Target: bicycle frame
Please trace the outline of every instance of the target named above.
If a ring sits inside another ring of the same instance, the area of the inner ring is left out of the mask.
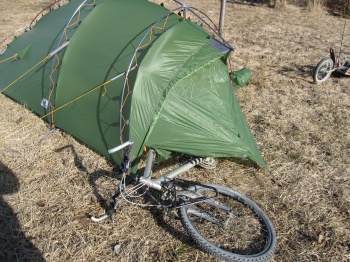
[[[267,216],[253,201],[241,194],[227,187],[214,184],[209,184],[179,179],[177,176],[199,164],[204,167],[215,167],[210,164],[212,158],[190,158],[183,164],[162,176],[152,180],[152,167],[156,153],[154,149],[149,149],[143,174],[131,174],[131,164],[129,160],[129,153],[133,143],[129,141],[108,151],[112,153],[123,149],[123,155],[122,170],[123,176],[114,194],[111,198],[111,206],[102,217],[91,217],[92,221],[99,222],[110,217],[114,223],[114,215],[118,205],[117,197],[121,196],[123,200],[136,205],[161,207],[170,218],[179,219],[184,229],[200,248],[209,253],[224,260],[237,261],[244,257],[249,261],[265,261],[272,256],[277,245],[276,236],[272,223]],[[251,228],[253,233],[257,232],[248,243],[253,242],[248,248],[244,246],[242,251],[228,247],[222,248],[220,243],[227,243],[227,239],[231,239],[231,245],[236,246],[238,242],[230,237],[240,235],[233,232],[241,230],[246,226],[238,226],[237,223],[248,223],[257,224]],[[147,194],[157,204],[141,204],[128,200],[128,198],[141,197]],[[208,226],[218,232],[213,239],[207,230]],[[161,196],[152,195],[149,188],[162,192]],[[126,185],[135,180],[136,186],[126,189]],[[145,192],[138,191],[145,186]],[[256,223],[251,223],[252,218]],[[234,209],[238,209],[237,214]]]
[[[188,161],[177,168],[169,172],[158,178],[154,179],[151,178],[152,172],[153,160],[156,154],[154,150],[150,149],[147,155],[146,164],[143,175],[139,177],[138,182],[144,185],[159,191],[162,191],[164,184],[172,180],[181,174],[202,163],[203,159],[199,157]],[[131,148],[133,143],[132,141],[128,141],[108,151],[111,154],[124,149],[124,161],[121,166],[122,166],[121,171],[124,175],[129,175],[131,168],[128,156],[127,155]],[[120,194],[118,193],[119,187],[116,188],[116,193],[112,196],[110,201],[112,205],[109,211],[108,209],[105,214],[99,217],[92,216],[91,220],[95,222],[99,222],[112,216],[113,212],[117,207],[116,197]],[[193,198],[201,196],[198,194],[192,194],[189,192],[185,193],[186,194]]]
[[[140,183],[142,183],[150,187],[160,191],[162,188],[162,184],[167,182],[176,177],[182,173],[187,171],[202,162],[202,158],[198,158],[191,160],[190,161],[171,171],[157,179],[151,179],[151,175],[152,173],[151,171],[153,163],[153,158],[155,157],[155,153],[153,149],[150,149],[147,156],[146,166],[145,168],[144,175],[140,177]]]
[[[326,57],[320,60],[318,64],[316,66],[313,73],[313,79],[317,84],[321,84],[328,80],[332,73],[335,72],[345,75],[349,76],[350,74],[350,64],[349,57],[347,56],[343,56],[340,54],[336,56],[333,48],[330,48],[329,52],[330,56],[331,57]]]
[[[334,65],[332,70],[330,70],[330,72],[334,72],[336,71],[345,75],[350,75],[350,69],[348,65],[346,63],[346,57],[340,56],[342,55],[335,56],[334,49],[332,48],[330,48],[330,57],[333,61],[333,65]]]

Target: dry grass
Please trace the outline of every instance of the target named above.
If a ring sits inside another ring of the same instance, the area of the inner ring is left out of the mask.
[[[279,244],[273,261],[350,261],[350,136],[348,131],[350,124],[350,93],[348,77],[334,76],[321,87],[310,83],[312,69],[322,57],[327,56],[327,49],[332,46],[339,51],[344,20],[324,13],[311,14],[299,8],[288,6],[283,10],[275,11],[264,6],[228,1],[226,14],[225,37],[238,50],[231,60],[235,70],[245,66],[251,69],[253,77],[249,85],[236,92],[244,113],[269,167],[269,171],[259,170],[228,159],[221,160],[219,168],[212,171],[197,169],[190,171],[187,176],[200,181],[209,181],[230,186],[254,199],[269,215],[276,228]],[[160,210],[141,208],[122,203],[116,215],[116,223],[104,222],[97,224],[91,223],[86,214],[98,214],[104,212],[101,207],[108,198],[118,180],[111,164],[63,132],[57,131],[39,143],[48,129],[44,123],[40,122],[0,143],[0,248],[0,261],[25,261],[215,261],[215,259],[199,250],[184,233],[179,223],[164,216]],[[35,14],[51,1],[10,1],[0,0],[2,4],[0,36],[29,23]],[[4,136],[22,125],[37,118],[24,107],[0,94],[0,137]],[[212,0],[205,1],[193,0],[188,3],[199,8],[216,21],[219,15],[219,2]],[[121,244],[122,251],[117,257],[111,248],[116,244]],[[348,30],[345,35],[343,50],[349,51]]]

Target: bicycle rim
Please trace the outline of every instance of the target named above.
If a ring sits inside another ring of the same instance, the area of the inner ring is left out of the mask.
[[[208,201],[204,201],[194,204],[186,205],[180,208],[179,212],[182,223],[187,232],[202,249],[211,254],[227,261],[264,261],[268,259],[273,255],[276,245],[276,234],[270,221],[266,215],[253,201],[239,193],[231,189],[222,186],[214,185],[219,194],[215,201],[220,204],[230,208],[230,212],[222,210]],[[196,187],[196,192],[209,197],[213,197],[213,191],[205,187]]]
[[[313,78],[316,83],[323,83],[328,80],[331,74],[331,70],[333,69],[333,61],[329,58],[323,58],[316,67]]]

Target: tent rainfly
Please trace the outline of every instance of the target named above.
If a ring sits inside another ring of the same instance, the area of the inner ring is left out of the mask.
[[[162,158],[167,158],[172,151],[200,157],[226,157],[249,158],[265,168],[265,164],[245,119],[232,88],[227,60],[233,49],[217,32],[213,35],[201,26],[177,14],[179,10],[188,10],[187,14],[199,10],[183,5],[177,10],[169,11],[165,7],[143,0],[71,0],[69,3],[46,14],[33,26],[6,46],[0,57],[0,92],[22,103],[53,126],[57,127],[69,133],[99,153],[111,159],[118,165],[122,162],[123,153],[109,154],[107,150],[127,141],[134,141],[129,155],[135,169],[145,148],[153,148]]]

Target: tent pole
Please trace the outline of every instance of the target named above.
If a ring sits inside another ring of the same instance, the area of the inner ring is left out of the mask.
[[[220,18],[219,27],[219,31],[221,35],[223,34],[224,22],[225,15],[226,5],[226,0],[221,0]]]

